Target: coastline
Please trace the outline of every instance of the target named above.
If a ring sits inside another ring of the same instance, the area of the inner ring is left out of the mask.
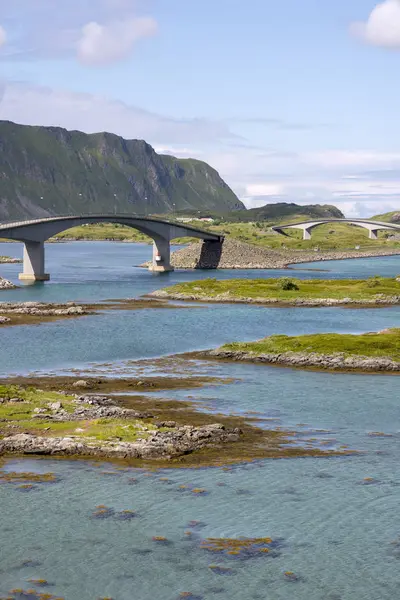
[[[400,248],[380,248],[365,250],[308,251],[304,250],[294,251],[273,249],[266,247],[251,244],[227,237],[222,246],[194,243],[186,246],[174,252],[171,256],[171,265],[177,269],[195,269],[258,270],[264,270],[268,269],[279,270],[291,269],[292,265],[308,263],[313,263],[360,258],[376,258],[390,256],[400,256]],[[146,262],[143,266],[149,266]]]
[[[263,458],[280,458],[346,456],[355,452],[346,449],[331,450],[318,445],[299,445],[295,443],[297,432],[278,428],[274,429],[260,428],[258,418],[206,413],[198,410],[194,402],[155,398],[144,393],[148,391],[200,387],[211,381],[224,383],[217,378],[149,378],[145,380],[127,379],[123,380],[101,379],[80,380],[76,377],[48,377],[26,378],[1,379],[0,404],[4,417],[0,424],[0,458],[35,456],[55,458],[84,459],[105,459],[109,461],[124,461],[131,465],[148,465],[158,467],[223,466],[229,464],[248,462]],[[125,395],[133,389],[140,390],[141,395]]]
[[[172,293],[162,290],[157,290],[148,295],[149,298],[153,298],[169,300],[206,303],[241,304],[252,304],[256,305],[281,308],[292,307],[307,307],[311,308],[326,307],[349,307],[368,308],[390,306],[400,304],[400,296],[390,296],[382,298],[366,299],[352,299],[346,298],[342,299],[330,298],[317,298],[313,299],[301,298],[290,299],[270,298],[254,297],[256,298],[247,298],[243,297],[237,298],[230,297],[222,294],[218,297],[208,296],[197,296],[194,294]]]
[[[220,348],[193,354],[198,358],[231,361],[240,361],[282,367],[298,369],[327,371],[334,372],[355,372],[367,374],[387,374],[400,375],[400,361],[394,361],[390,358],[383,358],[363,356],[347,356],[343,353],[338,353],[328,354],[296,352],[274,353],[260,353],[249,351],[242,351],[226,350]]]

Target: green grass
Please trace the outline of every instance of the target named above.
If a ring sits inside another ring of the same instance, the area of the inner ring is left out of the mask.
[[[152,425],[146,423],[134,421],[119,421],[115,419],[99,419],[92,422],[85,432],[85,436],[93,437],[100,441],[105,441],[119,438],[123,441],[128,442],[135,442],[138,438],[138,433],[142,431],[142,424],[152,430],[157,429]],[[140,434],[142,438],[146,436],[146,432]]]
[[[250,352],[258,354],[281,354],[287,352],[329,354],[342,353],[348,356],[386,357],[396,361],[400,360],[400,329],[393,329],[383,333],[370,333],[361,335],[337,334],[332,333],[296,336],[276,335],[255,342],[245,343],[233,343],[224,345],[221,350]]]
[[[146,243],[150,244],[154,241],[149,237],[135,229],[124,225],[108,223],[92,224],[84,225],[67,230],[57,235],[54,239],[59,240],[70,240],[111,241],[123,241],[135,243]],[[174,244],[183,244],[188,243],[193,240],[187,238],[180,238],[173,241]]]
[[[391,212],[386,213],[378,215],[377,215],[371,218],[371,220],[385,222],[394,222],[399,223],[399,221],[393,221],[393,217],[396,215],[399,215],[399,211],[393,211]]]
[[[50,391],[43,391],[33,388],[23,388],[16,386],[10,386],[0,385],[0,398],[11,398],[18,397],[24,399],[24,402],[8,402],[0,404],[0,437],[17,433],[21,431],[28,431],[39,434],[44,434],[49,437],[70,434],[84,438],[90,437],[100,441],[114,440],[118,438],[122,441],[130,442],[135,441],[141,432],[141,437],[146,437],[146,432],[142,433],[144,426],[153,431],[155,426],[143,420],[129,419],[100,419],[89,421],[69,421],[55,422],[38,417],[33,418],[34,408],[47,408],[47,403],[60,401],[67,412],[72,413],[76,407],[73,397]],[[9,425],[15,427],[10,430]],[[75,431],[80,429],[84,431]]]
[[[400,282],[393,278],[385,278],[376,277],[365,280],[322,280],[316,279],[312,280],[290,279],[298,289],[292,290],[282,290],[282,281],[286,279],[240,279],[224,280],[208,279],[178,284],[165,289],[170,295],[179,294],[194,296],[199,299],[206,298],[215,298],[221,295],[228,295],[226,301],[254,298],[267,300],[276,299],[281,300],[312,299],[333,298],[331,299],[372,300],[378,295],[389,296],[400,296]]]
[[[316,246],[322,250],[354,250],[356,246],[360,246],[360,250],[389,248],[400,249],[400,240],[394,241],[388,239],[390,232],[379,232],[378,240],[370,240],[366,230],[348,224],[338,223],[332,223],[315,228],[312,232],[312,240],[302,240],[302,231],[288,230],[288,236],[278,235],[270,229],[274,225],[304,221],[304,215],[298,215],[288,220],[284,218],[275,220],[255,223],[237,223],[223,222],[215,225],[198,221],[191,221],[189,225],[203,229],[258,246],[279,250],[313,250]],[[146,243],[152,243],[152,239],[132,228],[117,224],[99,223],[101,224],[86,225],[70,229],[57,235],[54,239],[101,240],[124,241]],[[175,244],[189,243],[197,240],[187,237],[174,240]],[[164,215],[165,219],[174,220],[170,215]]]

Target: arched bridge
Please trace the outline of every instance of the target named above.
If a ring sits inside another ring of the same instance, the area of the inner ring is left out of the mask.
[[[153,258],[150,270],[158,272],[164,272],[173,270],[170,261],[170,241],[180,237],[194,237],[210,242],[222,242],[224,238],[222,236],[186,225],[182,225],[158,219],[125,215],[102,215],[61,216],[0,224],[0,238],[9,239],[24,242],[23,273],[18,277],[22,280],[31,281],[42,281],[49,280],[49,275],[45,271],[45,263],[44,242],[55,235],[71,228],[85,224],[92,224],[101,222],[116,223],[134,228],[153,239]]]
[[[400,231],[400,225],[389,223],[363,219],[323,219],[297,223],[277,226],[272,227],[273,230],[284,235],[288,235],[284,233],[284,229],[299,229],[303,230],[303,239],[307,240],[311,239],[311,230],[318,226],[329,223],[343,223],[350,224],[364,228],[368,230],[370,239],[377,239],[377,232],[380,230],[391,230]]]

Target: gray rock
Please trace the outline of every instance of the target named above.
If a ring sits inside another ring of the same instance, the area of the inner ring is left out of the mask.
[[[89,388],[91,387],[89,382],[85,380],[79,380],[75,382],[74,381],[73,387],[76,388]]]
[[[51,402],[47,404],[48,408],[53,411],[59,411],[61,408],[62,410],[62,403],[60,402]]]
[[[156,431],[148,437],[134,442],[109,441],[103,442],[89,438],[81,438],[73,436],[61,438],[42,437],[25,434],[20,434],[4,438],[0,442],[0,454],[19,454],[79,456],[98,456],[110,458],[127,458],[166,459],[183,455],[208,446],[222,443],[238,441],[242,432],[237,428],[228,430],[220,424],[215,424],[202,427],[188,426],[177,428],[170,432],[164,432]]]

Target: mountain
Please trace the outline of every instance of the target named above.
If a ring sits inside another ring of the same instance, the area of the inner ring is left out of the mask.
[[[204,162],[192,159],[180,159],[170,156],[157,154],[151,146],[142,140],[128,140],[110,133],[87,134],[55,127],[36,127],[20,125],[6,121],[0,121],[0,220],[85,213],[135,213],[145,215],[157,213],[167,213],[185,209],[210,210],[221,212],[233,210],[242,211],[245,207],[213,168]]]
[[[234,220],[247,222],[258,221],[288,222],[292,220],[296,221],[303,220],[323,218],[344,218],[343,214],[337,207],[330,205],[298,205],[294,203],[277,203],[275,204],[268,204],[262,207],[250,209],[244,212],[235,211],[229,215],[229,220],[234,221]]]
[[[396,224],[400,224],[400,212],[398,211],[394,211],[383,214],[372,217],[371,216],[371,220],[385,222],[393,223]]]

